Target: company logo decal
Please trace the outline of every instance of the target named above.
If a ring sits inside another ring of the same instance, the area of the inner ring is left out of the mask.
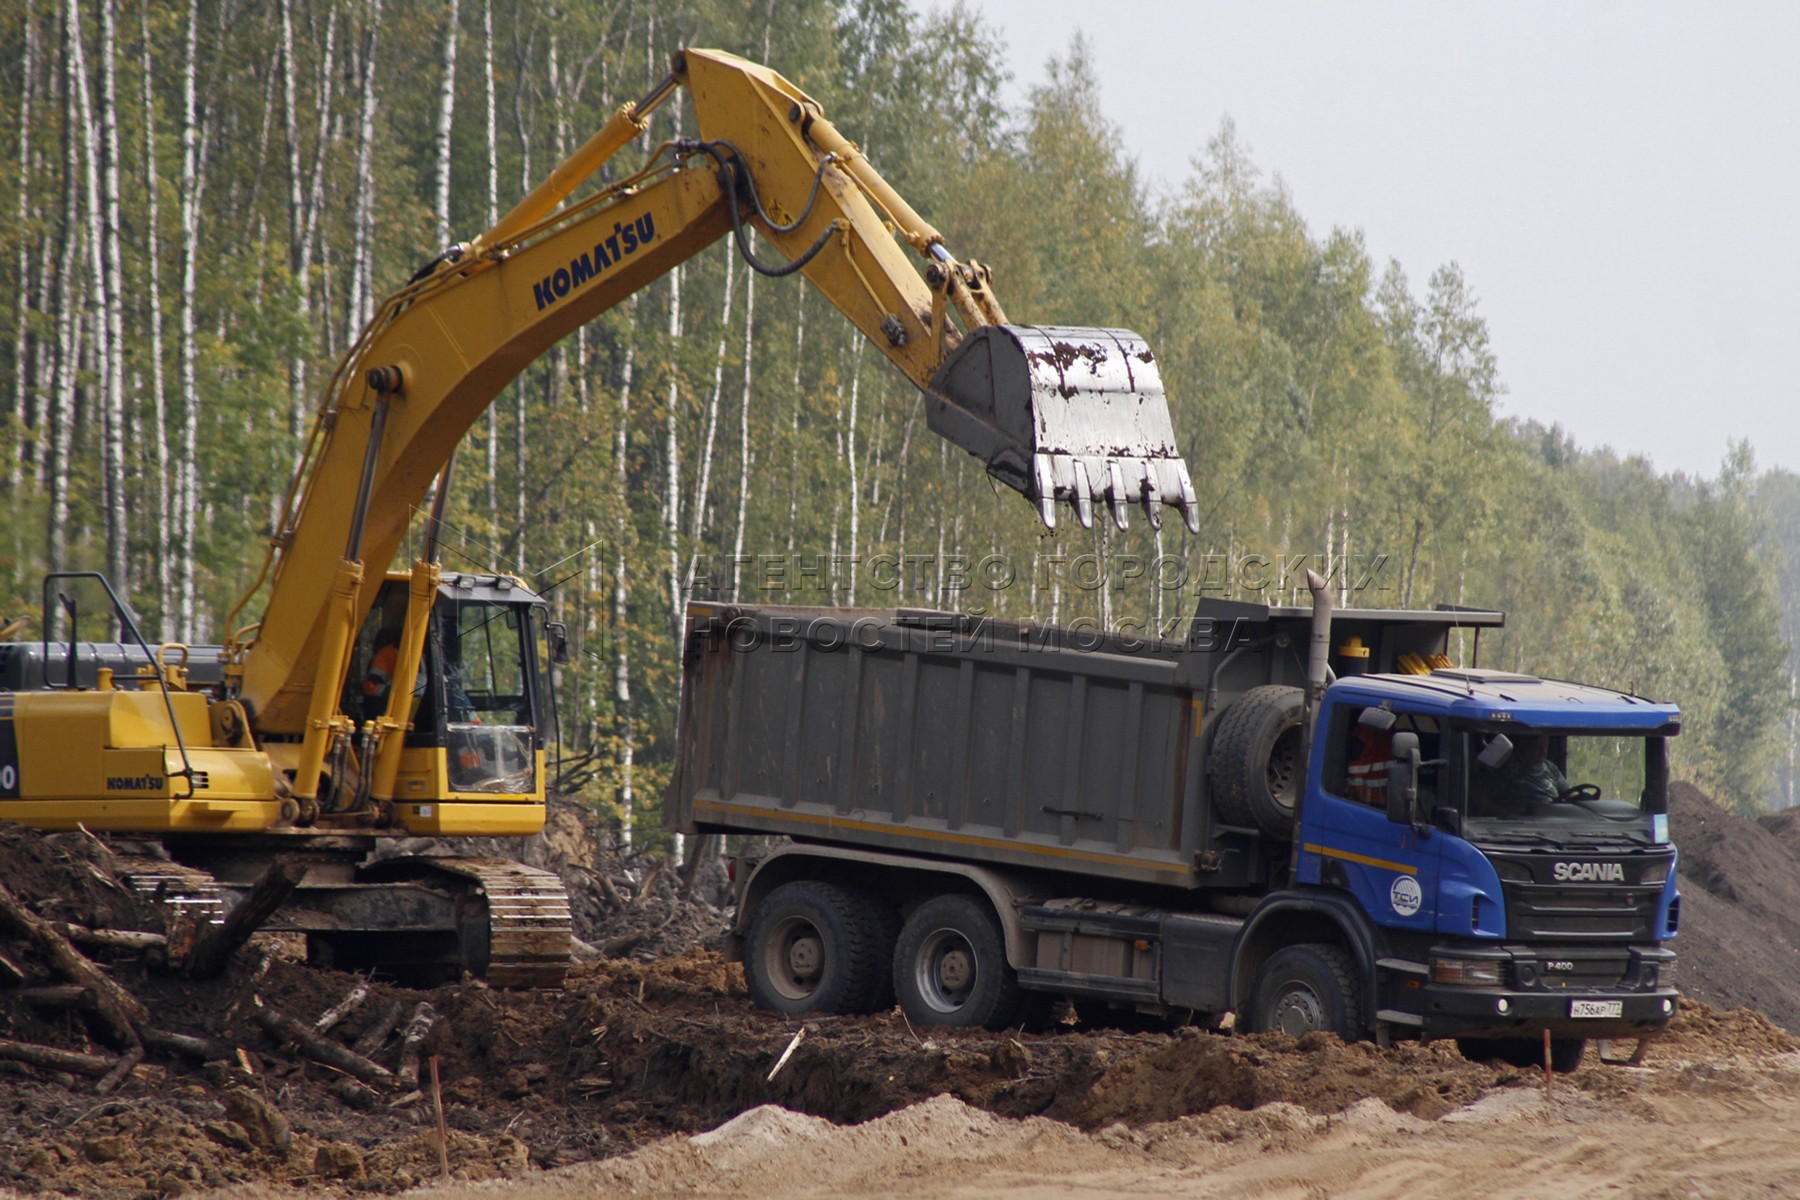
[[[1625,879],[1623,864],[1617,862],[1585,863],[1557,862],[1551,871],[1556,882],[1566,882],[1624,883]]]
[[[540,311],[585,285],[604,271],[650,243],[656,236],[654,214],[647,213],[631,221],[615,222],[612,234],[597,242],[590,252],[585,252],[571,260],[567,267],[559,267],[550,275],[532,285],[536,308]]]
[[[1422,905],[1422,890],[1417,880],[1410,876],[1400,876],[1394,880],[1390,888],[1390,903],[1394,911],[1402,917],[1409,917],[1417,913]]]

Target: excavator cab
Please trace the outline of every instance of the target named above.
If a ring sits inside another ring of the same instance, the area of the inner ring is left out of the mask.
[[[545,743],[554,719],[536,645],[545,601],[509,576],[446,574],[435,596],[412,700],[394,798],[400,820],[416,832],[445,833],[447,823],[462,832],[493,832],[475,828],[510,804],[542,802]],[[406,575],[395,574],[385,580],[361,632],[346,693],[345,712],[362,700],[365,712],[385,711],[394,657],[383,648],[400,644],[409,588]]]
[[[445,749],[448,789],[455,793],[531,794],[536,790],[536,751],[542,739],[530,603],[468,595],[463,588],[440,591],[428,644],[429,682],[433,710],[421,722]]]

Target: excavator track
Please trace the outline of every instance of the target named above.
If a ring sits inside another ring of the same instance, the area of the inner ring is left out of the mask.
[[[572,945],[572,916],[567,892],[559,876],[506,859],[482,857],[445,857],[417,859],[437,870],[472,882],[471,894],[486,900],[488,952],[485,977],[490,986],[510,989],[561,988],[568,970]]]
[[[314,868],[288,901],[262,927],[268,931],[305,934],[314,961],[347,970],[383,972],[418,983],[442,983],[466,972],[502,989],[555,989],[563,986],[573,947],[571,909],[566,889],[558,875],[502,858],[479,856],[401,856],[356,866],[367,845],[284,842],[238,848],[240,853],[186,865],[147,855],[125,856],[119,874],[137,893],[165,908],[173,953],[180,957],[205,927],[219,923],[274,851],[309,857]]]

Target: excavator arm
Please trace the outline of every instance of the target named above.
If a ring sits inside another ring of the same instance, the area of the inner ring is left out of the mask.
[[[772,71],[718,51],[678,53],[671,76],[638,103],[626,105],[579,151],[487,233],[448,252],[383,304],[334,375],[271,548],[269,597],[261,622],[234,635],[243,698],[261,737],[306,742],[315,761],[344,724],[335,707],[348,668],[350,640],[372,601],[363,572],[379,578],[398,553],[411,519],[464,434],[505,386],[550,346],[729,233],[750,258],[749,227],[787,260],[778,266],[751,260],[768,273],[801,272],[925,393],[930,427],[981,458],[991,474],[1031,498],[1048,524],[1059,501],[1072,502],[1085,525],[1100,499],[1123,527],[1128,503],[1141,503],[1155,522],[1163,505],[1177,506],[1191,529],[1197,526],[1193,486],[1177,453],[1155,359],[1137,336],[1120,330],[1048,329],[1007,324],[984,267],[952,258],[939,235],[892,190],[804,93]],[[653,109],[680,88],[689,91],[701,138],[662,146],[643,170],[572,204],[567,199],[599,167],[641,134]],[[262,589],[260,579],[231,619]],[[923,276],[907,251],[924,257]]]

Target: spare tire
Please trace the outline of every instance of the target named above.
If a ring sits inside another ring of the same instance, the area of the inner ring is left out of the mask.
[[[1218,809],[1231,823],[1253,827],[1275,838],[1292,838],[1298,793],[1306,768],[1301,759],[1301,717],[1304,693],[1297,687],[1273,685],[1252,688],[1229,706],[1220,719],[1207,763],[1209,792]]]

